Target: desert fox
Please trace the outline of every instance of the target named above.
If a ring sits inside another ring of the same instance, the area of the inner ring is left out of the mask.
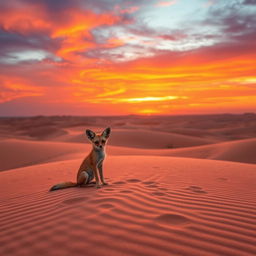
[[[108,138],[109,138],[111,130],[110,128],[106,128],[101,134],[97,134],[92,131],[88,129],[86,130],[86,134],[92,145],[92,149],[88,156],[84,159],[78,171],[77,176],[77,183],[70,182],[66,182],[55,185],[49,190],[51,191],[65,188],[78,186],[90,183],[95,177],[96,181],[96,188],[101,188],[100,181],[101,179],[102,185],[107,185],[104,179],[103,172],[103,162],[106,155],[105,152],[105,146]],[[99,175],[97,174],[99,170]],[[99,176],[101,177],[99,181]]]

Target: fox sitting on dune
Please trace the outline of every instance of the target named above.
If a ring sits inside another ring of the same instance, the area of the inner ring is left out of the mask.
[[[107,185],[104,179],[103,172],[103,162],[105,158],[105,146],[108,139],[110,135],[111,129],[107,127],[101,134],[97,134],[92,131],[88,129],[86,130],[86,134],[88,138],[92,144],[92,149],[90,153],[83,161],[78,171],[77,176],[77,183],[70,182],[66,182],[55,185],[49,190],[51,191],[71,187],[89,184],[95,177],[96,181],[96,189],[101,187],[99,179],[99,176],[101,181],[102,185]],[[99,175],[98,174],[99,170]]]

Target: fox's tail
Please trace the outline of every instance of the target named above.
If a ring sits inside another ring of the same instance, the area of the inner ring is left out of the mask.
[[[62,182],[64,183],[57,184],[52,187],[51,187],[50,191],[59,190],[57,189],[62,189],[66,188],[73,187],[77,186],[77,183],[69,182]]]

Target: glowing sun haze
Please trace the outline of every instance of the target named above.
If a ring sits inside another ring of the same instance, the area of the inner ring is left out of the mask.
[[[36,115],[40,114],[93,115],[146,114],[190,114],[231,112],[235,113],[256,111],[256,0],[231,0],[227,1],[215,0],[138,0],[134,1],[118,0],[37,0],[9,0],[0,2],[0,115]]]

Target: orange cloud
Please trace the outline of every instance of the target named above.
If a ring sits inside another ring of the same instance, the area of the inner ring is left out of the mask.
[[[25,4],[26,3],[15,5],[9,5],[8,7],[1,11],[0,19],[0,23],[4,29],[4,30],[8,31],[17,32],[23,34],[27,34],[33,32],[50,31],[52,28],[52,21],[49,16],[46,10],[40,6],[36,3],[31,3]]]
[[[61,43],[59,48],[56,53],[57,56],[66,59],[75,60],[76,56],[73,55],[78,52],[84,52],[91,48],[96,47],[91,34],[91,30],[99,26],[110,26],[121,21],[120,16],[109,13],[102,13],[98,14],[88,10],[84,11],[76,9],[68,9],[62,12],[61,15],[57,13],[55,18],[48,14],[46,9],[41,6],[34,3],[35,4],[23,5],[22,9],[18,8],[11,8],[4,11],[0,17],[0,23],[6,31],[14,31],[23,34],[42,31],[47,34],[53,39],[60,39]]]
[[[27,97],[32,96],[39,96],[43,95],[43,89],[29,84],[29,82],[24,80],[19,77],[8,77],[1,75],[0,78],[0,103],[6,102],[19,98]]]
[[[124,111],[131,113],[143,113],[147,114],[160,113],[164,114],[173,113],[183,113],[197,111],[197,112],[218,109],[230,109],[234,111],[238,105],[243,105],[249,108],[256,107],[255,97],[256,93],[256,82],[255,77],[251,75],[256,64],[255,60],[248,55],[244,55],[236,58],[211,61],[202,58],[195,62],[193,58],[183,58],[179,61],[167,63],[159,57],[144,59],[140,59],[129,63],[117,64],[113,64],[107,67],[82,70],[80,73],[75,75],[80,77],[73,89],[74,101],[94,104],[100,107],[106,104],[113,104],[117,105]]]
[[[120,38],[110,38],[106,41],[108,42],[104,45],[104,47],[108,47],[113,48],[121,46],[125,44],[124,40]]]
[[[84,52],[91,48],[96,47],[90,32],[93,28],[104,25],[112,25],[120,21],[120,17],[116,16],[112,14],[96,14],[92,12],[85,12],[74,10],[68,10],[66,15],[68,22],[57,28],[52,32],[52,38],[63,38],[63,42],[60,49],[58,50],[57,55],[61,57],[74,60],[78,56],[74,56],[73,53],[80,52]]]
[[[90,30],[96,27],[103,25],[112,25],[117,22],[120,21],[120,17],[109,13],[101,14],[97,14],[93,12],[88,11],[70,10],[70,9],[65,12],[66,21],[65,21],[54,29],[52,36],[53,38],[60,37],[64,37],[75,36],[82,33],[85,36],[90,36]]]
[[[161,1],[156,4],[156,6],[163,7],[165,7],[173,5],[176,3],[176,0],[172,0],[174,1]]]

